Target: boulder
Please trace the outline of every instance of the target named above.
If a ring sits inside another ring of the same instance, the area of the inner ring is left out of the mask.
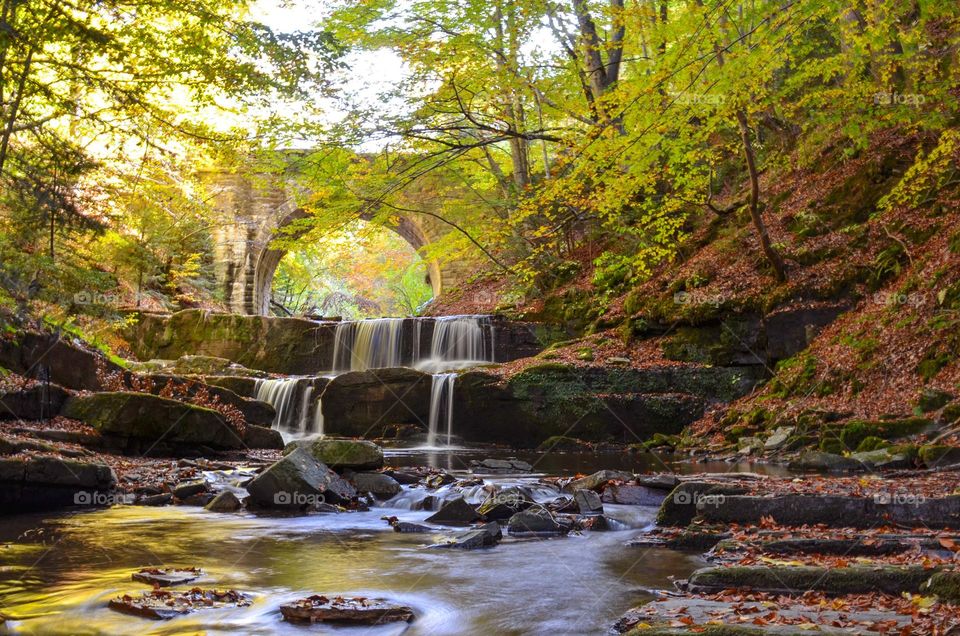
[[[100,506],[114,503],[116,499],[110,494],[118,481],[114,472],[108,465],[53,457],[15,456],[0,460],[0,514],[18,513],[30,510],[47,510],[77,505],[86,506]]]
[[[502,538],[502,531],[498,522],[491,522],[477,528],[463,533],[443,538],[437,543],[437,547],[463,549],[468,550],[495,546]]]
[[[712,505],[731,495],[745,493],[747,488],[712,482],[691,481],[682,482],[668,494],[661,504],[656,521],[659,526],[677,526],[684,527],[689,525],[697,515],[702,513],[705,506]]]
[[[862,470],[865,468],[863,464],[857,460],[839,455],[817,451],[803,452],[803,454],[789,464],[790,470],[803,471],[840,472]]]
[[[558,518],[543,508],[523,510],[509,518],[508,527],[509,534],[522,536],[527,535],[566,535],[572,528],[572,522],[564,518]]]
[[[102,387],[100,379],[103,374],[123,375],[123,368],[99,351],[86,348],[79,340],[71,340],[58,334],[27,331],[18,334],[15,340],[0,339],[0,366],[29,377],[41,379],[75,390],[99,391]]]
[[[477,512],[485,519],[489,521],[496,521],[508,519],[518,512],[530,507],[534,503],[526,491],[518,487],[511,487],[503,489],[487,498],[478,508]]]
[[[236,429],[230,425],[222,414],[214,410],[150,394],[129,392],[104,392],[70,397],[63,410],[64,416],[81,421],[97,429],[100,433],[136,441],[148,447],[161,442],[174,445],[205,446],[215,449],[234,449],[243,448],[244,444]]]
[[[603,504],[599,495],[595,491],[584,489],[579,489],[574,494],[574,500],[581,515],[599,515],[603,513]]]
[[[318,460],[305,449],[297,448],[265,470],[247,484],[246,488],[250,495],[250,502],[259,507],[299,510],[325,503],[349,503],[356,495],[355,489],[332,470]]]
[[[244,428],[242,437],[244,443],[248,448],[255,449],[269,449],[278,450],[284,448],[284,443],[280,431],[273,429],[251,424],[247,424]]]
[[[764,441],[763,446],[764,450],[769,451],[778,450],[786,444],[795,431],[795,427],[789,426],[780,426]]]
[[[59,414],[69,395],[66,390],[55,384],[37,384],[30,387],[16,391],[0,392],[0,419],[40,420],[52,418]]]
[[[230,490],[224,490],[218,494],[205,506],[206,510],[213,512],[234,512],[242,509],[242,503],[238,497]]]
[[[573,493],[580,489],[594,490],[599,491],[610,481],[628,481],[633,479],[633,475],[622,471],[606,470],[601,470],[590,475],[573,481],[563,487],[563,492]]]
[[[608,503],[632,505],[655,506],[659,506],[668,494],[663,490],[630,483],[625,484],[610,484],[604,489],[602,497],[603,502]]]
[[[350,478],[358,492],[366,492],[381,500],[387,500],[401,492],[402,488],[401,484],[388,475],[382,473],[366,472],[352,474]]]
[[[457,498],[443,505],[438,512],[426,519],[427,522],[441,525],[462,526],[469,525],[480,518],[476,509],[462,498]]]
[[[390,368],[342,373],[331,380],[324,390],[321,404],[327,433],[341,436],[360,437],[381,437],[393,435],[397,424],[418,424],[428,419],[430,400],[431,376],[420,371],[404,368]]]
[[[188,481],[179,483],[172,490],[172,494],[177,498],[183,500],[198,494],[208,492],[210,487],[204,479]]]
[[[926,413],[939,410],[944,407],[953,400],[955,396],[947,392],[931,388],[924,388],[921,392],[916,403],[921,412]]]
[[[303,448],[319,461],[336,470],[342,470],[347,469],[359,471],[370,471],[380,469],[383,465],[383,453],[381,448],[372,442],[362,440],[344,439],[325,437],[310,437],[292,442],[286,446],[283,452],[287,453],[296,448]]]
[[[919,457],[924,464],[929,468],[942,467],[960,463],[960,447],[941,445],[924,445],[919,450]]]
[[[849,458],[860,463],[865,467],[869,469],[881,470],[902,469],[911,467],[911,463],[907,456],[902,454],[892,452],[888,449],[881,449],[853,453]]]

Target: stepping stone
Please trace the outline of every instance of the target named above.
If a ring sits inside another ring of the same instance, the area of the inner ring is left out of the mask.
[[[414,617],[413,608],[389,602],[384,599],[358,597],[346,598],[340,596],[331,598],[321,595],[315,595],[279,606],[281,613],[286,620],[293,623],[314,623],[318,622],[375,625],[393,622],[410,622]]]
[[[181,569],[171,568],[145,568],[132,574],[132,580],[144,583],[157,587],[167,587],[181,584],[193,581],[200,577],[203,573],[200,568],[185,568]]]
[[[200,609],[210,609],[228,606],[241,607],[249,606],[251,602],[244,594],[231,590],[223,591],[194,589],[180,592],[156,589],[137,596],[123,595],[108,602],[108,608],[118,612],[158,620],[167,620]]]

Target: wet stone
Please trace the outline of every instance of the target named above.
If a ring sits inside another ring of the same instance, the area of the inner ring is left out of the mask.
[[[175,585],[179,585],[193,581],[200,577],[203,573],[200,568],[145,568],[132,574],[131,577],[133,581],[141,582],[156,587],[167,587]]]
[[[358,597],[346,598],[339,596],[331,598],[321,595],[315,595],[279,606],[281,613],[286,620],[293,623],[315,623],[320,622],[362,625],[376,625],[394,622],[410,622],[414,617],[414,611],[409,607],[392,603],[384,599]]]

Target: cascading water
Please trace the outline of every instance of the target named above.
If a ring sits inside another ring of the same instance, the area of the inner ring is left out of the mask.
[[[283,378],[281,379],[257,379],[255,385],[255,399],[271,404],[277,412],[271,427],[285,432],[299,434],[316,433],[323,434],[323,418],[321,404],[318,398],[314,405],[311,401],[314,390],[312,380],[301,378]],[[314,411],[311,418],[311,407]]]
[[[403,318],[383,318],[341,323],[336,327],[333,360],[333,368],[334,372],[364,370],[376,368],[402,367],[401,356]]]
[[[453,411],[453,397],[456,373],[441,373],[432,375],[431,394],[429,412],[427,446],[435,448],[441,418],[446,422],[446,446],[450,445],[452,437]]]

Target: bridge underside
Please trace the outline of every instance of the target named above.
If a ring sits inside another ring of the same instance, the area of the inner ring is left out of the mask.
[[[206,173],[202,176],[213,196],[213,205],[220,218],[213,232],[216,276],[226,305],[232,313],[260,315],[269,314],[273,276],[286,251],[271,248],[270,243],[280,229],[307,213],[298,207],[285,183],[268,186],[253,183],[241,175],[226,173]],[[418,251],[450,231],[450,227],[427,215],[412,214],[399,217],[392,229]],[[471,264],[462,262],[442,263],[426,261],[429,280],[435,296],[464,281],[471,271]]]

